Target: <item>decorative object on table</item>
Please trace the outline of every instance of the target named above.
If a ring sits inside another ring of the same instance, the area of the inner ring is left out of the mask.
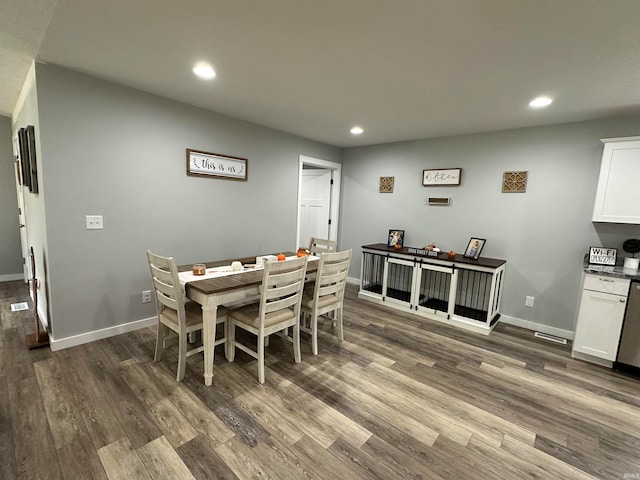
[[[213,177],[244,181],[247,180],[248,170],[248,160],[245,158],[225,155],[201,151],[197,150],[187,149],[186,160],[187,176],[198,176]]]
[[[399,251],[403,249],[403,248],[402,244],[398,243],[397,243],[395,244],[394,244],[393,248],[395,249],[393,250]]]
[[[487,240],[483,239],[472,237],[469,242],[465,250],[464,256],[468,258],[474,259],[478,259],[486,241]]]
[[[394,181],[394,177],[380,177],[379,184],[379,192],[382,193],[393,193]]]
[[[528,171],[513,171],[511,172],[504,172],[503,176],[502,193],[526,193],[526,188],[528,175]]]
[[[430,243],[423,248],[424,251],[426,251],[427,256],[437,257],[439,252],[440,252],[440,248],[437,247],[435,243]]]
[[[590,247],[589,252],[589,264],[614,266],[616,263],[617,253],[617,249],[613,248],[597,247]]]
[[[32,298],[34,303],[34,333],[26,335],[26,344],[29,350],[49,345],[49,338],[47,332],[42,329],[38,313],[38,293],[39,283],[36,276],[36,269],[35,256],[33,246],[31,246],[30,249],[31,271],[32,277],[29,282],[32,294]]]
[[[454,251],[449,251],[448,254],[447,253],[449,259],[454,259],[456,255],[456,252]]]
[[[632,257],[626,257],[624,261],[624,269],[631,270],[637,270],[640,265],[640,259],[634,257],[636,253],[640,252],[640,239],[628,239],[623,242],[622,248],[625,252],[632,254]]]
[[[303,247],[299,247],[296,253],[297,257],[307,256],[311,255],[310,254],[309,250]]]
[[[277,261],[282,261],[286,260],[286,256],[283,253],[279,253],[277,256]]]
[[[263,268],[266,261],[277,261],[277,256],[275,255],[265,255],[263,256],[257,256],[256,259],[256,267],[259,268]]]
[[[243,264],[239,261],[233,261],[231,264],[231,270],[236,272],[244,270],[243,269]]]
[[[405,231],[403,230],[392,229],[389,230],[387,246],[389,247],[393,247],[398,244],[402,247],[403,245]]]
[[[204,264],[194,264],[192,268],[192,271],[193,275],[197,275],[197,276],[206,274],[206,265]]]
[[[423,170],[422,179],[422,186],[460,185],[461,179],[461,168],[455,168],[453,169],[427,169]]]

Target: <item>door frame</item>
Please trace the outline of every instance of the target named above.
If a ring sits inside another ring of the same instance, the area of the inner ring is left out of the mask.
[[[296,246],[307,246],[308,239],[301,239],[301,222],[302,212],[300,205],[302,194],[302,184],[303,180],[302,175],[305,164],[326,169],[331,170],[331,177],[333,181],[330,197],[329,217],[331,221],[329,228],[329,239],[337,241],[338,237],[338,221],[340,197],[341,164],[325,160],[315,158],[303,155],[299,155],[298,185],[297,212]]]
[[[27,214],[24,199],[24,179],[22,179],[22,185],[19,184],[17,175],[14,175],[14,179],[16,187],[20,239],[24,282],[28,283],[30,276],[29,267],[26,260],[28,253],[27,220]],[[23,160],[20,156],[18,145],[19,144],[17,134],[13,134],[12,137],[12,145],[14,157],[14,161],[17,163],[17,167],[22,171],[20,167]]]

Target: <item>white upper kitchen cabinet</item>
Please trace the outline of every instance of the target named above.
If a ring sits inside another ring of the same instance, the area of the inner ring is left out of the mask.
[[[640,224],[640,137],[602,139],[604,146],[601,168],[597,189],[593,217],[593,222],[602,222]]]

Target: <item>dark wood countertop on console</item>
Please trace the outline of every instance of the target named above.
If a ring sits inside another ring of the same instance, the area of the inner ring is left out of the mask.
[[[437,257],[424,255],[408,251],[411,248],[422,250],[417,247],[404,247],[400,250],[397,250],[384,243],[377,243],[379,244],[363,245],[363,249],[378,251],[391,254],[400,254],[422,259],[426,261],[431,260],[436,260],[448,262],[456,264],[462,264],[473,265],[490,268],[497,268],[505,264],[507,260],[496,259],[484,257],[480,257],[476,260],[465,257],[457,253],[454,259],[448,258],[447,252],[439,252]]]

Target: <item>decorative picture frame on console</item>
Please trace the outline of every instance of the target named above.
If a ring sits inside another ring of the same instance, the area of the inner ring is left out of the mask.
[[[392,229],[389,230],[387,246],[397,248],[396,245],[403,246],[404,238],[404,234],[405,234],[404,230]]]
[[[486,241],[487,240],[483,239],[472,237],[469,242],[465,250],[464,257],[474,259],[478,259]]]

